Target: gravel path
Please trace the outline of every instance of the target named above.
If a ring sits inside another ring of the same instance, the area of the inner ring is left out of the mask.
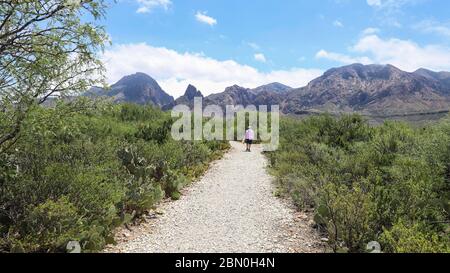
[[[203,177],[185,190],[180,200],[172,202],[166,201],[160,207],[160,214],[155,214],[144,223],[131,229],[133,231],[121,230],[118,235],[118,245],[107,247],[106,252],[170,253],[175,252],[191,253],[206,252],[219,253],[223,252],[242,253],[257,252],[318,252],[322,251],[320,240],[315,232],[311,227],[311,221],[307,215],[296,211],[288,202],[274,196],[274,188],[272,184],[272,178],[265,169],[267,163],[260,146],[255,145],[251,153],[243,152],[243,144],[235,142],[231,142],[232,148],[221,160],[215,162]]]

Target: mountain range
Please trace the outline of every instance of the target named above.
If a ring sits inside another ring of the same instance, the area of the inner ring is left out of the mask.
[[[355,64],[348,66],[331,69],[326,72],[320,77],[312,81],[305,87],[296,89],[289,93],[284,102],[283,108],[284,112],[291,113],[313,110],[336,112],[361,112],[371,114],[399,114],[447,110],[450,108],[450,75],[445,72],[438,73],[423,69],[410,73],[401,70],[391,65],[367,65]]]
[[[401,115],[411,113],[423,113],[445,111],[450,110],[450,72],[436,72],[424,69],[420,69],[412,73],[403,71],[391,65],[371,65],[354,64],[328,70],[320,77],[310,82],[307,86],[295,89],[277,82],[250,89],[236,85],[228,87],[222,92],[205,97],[196,87],[189,85],[184,95],[176,100],[165,92],[154,79],[143,73],[137,73],[123,78],[108,90],[104,90],[97,87],[90,90],[89,95],[100,95],[110,97],[116,102],[129,102],[141,104],[150,104],[168,110],[179,104],[184,104],[192,107],[194,97],[204,97],[204,106],[214,104],[224,107],[228,105],[279,105],[284,114],[303,114],[313,112],[330,112],[334,113],[351,112],[357,112],[370,115]]]

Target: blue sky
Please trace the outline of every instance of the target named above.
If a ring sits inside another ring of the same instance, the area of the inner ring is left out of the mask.
[[[356,62],[367,63],[390,63],[408,71],[423,67],[435,70],[450,70],[450,0],[323,0],[319,1],[297,0],[119,0],[117,4],[112,4],[104,23],[113,43],[103,55],[108,71],[108,81],[114,82],[124,75],[139,71],[147,73],[159,81],[164,89],[175,96],[181,95],[188,84],[193,83],[206,94],[220,92],[227,86],[234,84],[250,87],[277,81],[299,88],[329,68]]]

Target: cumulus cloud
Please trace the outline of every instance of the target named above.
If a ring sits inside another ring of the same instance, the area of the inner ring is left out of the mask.
[[[172,3],[171,0],[137,0],[139,7],[137,11],[135,12],[140,13],[148,13],[155,8],[160,7],[161,7],[167,10]]]
[[[111,83],[118,81],[121,77],[138,72],[143,72],[155,78],[165,90],[173,96],[177,97],[183,94],[188,84],[193,84],[205,94],[221,92],[227,87],[236,84],[250,88],[277,81],[295,87],[300,87],[305,85],[313,79],[321,75],[323,71],[316,69],[310,69],[294,68],[290,70],[279,70],[268,72],[262,72],[251,66],[240,64],[232,60],[218,60],[207,57],[202,54],[186,52],[182,53],[162,47],[154,47],[144,43],[138,44],[129,44],[117,45],[105,51],[102,58],[105,63],[108,81]]]
[[[254,54],[254,58],[256,61],[265,63],[266,62],[266,58],[264,54],[260,53],[256,53],[258,54]]]
[[[204,12],[198,11],[195,16],[197,21],[201,22],[202,23],[208,24],[208,25],[212,26],[217,24],[217,20],[214,18],[207,15],[206,12]]]
[[[413,71],[419,68],[427,68],[435,70],[450,70],[450,48],[439,45],[428,45],[422,46],[412,41],[393,38],[391,39],[383,39],[375,35],[370,35],[362,38],[353,48],[355,52],[370,54],[376,63],[388,63],[408,71]]]
[[[450,48],[439,45],[428,45],[422,46],[410,40],[403,40],[395,38],[388,39],[384,39],[374,34],[361,37],[357,43],[350,48],[350,55],[329,52],[322,50],[317,53],[316,57],[323,58],[339,62],[345,64],[356,62],[367,63],[391,64],[407,71],[413,71],[419,68],[426,68],[434,70],[450,70]],[[354,55],[360,55],[355,58]]]

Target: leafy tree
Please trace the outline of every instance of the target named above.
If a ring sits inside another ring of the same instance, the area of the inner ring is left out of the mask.
[[[104,0],[9,0],[0,2],[0,150],[0,154],[17,141],[24,122],[30,112],[35,106],[43,103],[52,97],[66,97],[85,90],[91,86],[100,82],[103,70],[102,65],[97,55],[107,40],[106,32],[98,23],[105,13],[106,4]]]

